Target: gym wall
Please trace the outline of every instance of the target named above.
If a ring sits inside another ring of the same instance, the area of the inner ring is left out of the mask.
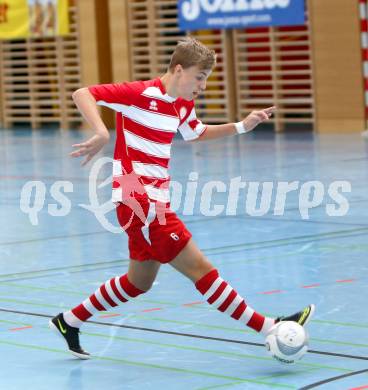
[[[307,0],[307,22],[305,26],[230,30],[209,30],[190,33],[218,52],[218,65],[209,79],[206,94],[196,101],[197,115],[207,123],[217,123],[239,120],[253,109],[277,105],[277,113],[272,120],[276,132],[309,128],[319,132],[359,132],[365,129],[365,110],[360,33],[359,0]],[[1,125],[8,128],[19,122],[28,122],[34,129],[48,122],[56,122],[63,128],[78,127],[82,121],[71,100],[71,92],[81,86],[102,83],[151,78],[165,72],[172,51],[178,39],[186,34],[178,30],[176,0],[79,0],[70,2],[71,34],[67,37],[5,41],[0,41],[0,75]],[[107,110],[103,110],[104,121],[113,128],[113,114]]]

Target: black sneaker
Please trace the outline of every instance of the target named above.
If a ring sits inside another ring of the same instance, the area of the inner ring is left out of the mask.
[[[309,322],[314,313],[315,309],[315,304],[311,304],[307,306],[307,307],[300,311],[296,313],[289,316],[282,317],[278,317],[275,321],[275,323],[277,323],[281,321],[291,321],[296,322],[302,326],[306,326]]]
[[[69,326],[65,321],[61,312],[49,321],[49,327],[65,340],[69,348],[69,351],[75,356],[81,359],[90,359],[90,354],[82,349],[79,342],[79,329],[74,327]]]

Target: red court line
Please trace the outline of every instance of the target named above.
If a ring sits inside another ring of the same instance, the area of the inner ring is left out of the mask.
[[[269,295],[270,294],[275,294],[284,292],[281,290],[270,290],[272,291],[259,292],[259,294]]]
[[[368,389],[368,385],[364,385],[364,386],[348,389],[351,390],[359,390]]]
[[[195,301],[197,302],[185,303],[187,304],[182,304],[182,306],[189,306],[201,304],[206,303],[203,301]]]
[[[267,295],[282,293],[285,291],[281,290],[269,290],[271,291],[258,292],[258,294]],[[196,302],[191,302],[183,304],[182,305],[182,306],[189,307],[195,305],[203,304],[206,302],[204,301],[194,301]],[[313,283],[315,284],[300,286],[300,288],[306,288],[304,289],[320,287],[322,285],[319,283]],[[342,279],[344,280],[340,280],[334,281],[337,283],[347,283],[354,282],[357,280],[355,279]],[[164,308],[152,308],[150,309],[142,310],[142,312],[148,312],[164,310]],[[106,314],[108,315],[103,315],[99,317],[101,318],[106,318],[111,317],[120,316],[120,314]]]
[[[344,280],[337,280],[336,283],[347,283],[354,282],[357,280],[355,279],[346,279]]]
[[[319,287],[320,285],[319,283],[315,283],[315,284],[300,286],[303,288],[312,288]]]
[[[32,328],[32,326],[27,326],[23,327],[15,328],[10,328],[9,331],[18,331],[26,329]]]
[[[22,180],[39,181],[46,180],[63,181],[67,180],[68,181],[78,182],[77,181],[83,182],[87,182],[89,179],[89,177],[71,177],[49,176],[41,176],[19,175],[0,175],[0,179],[5,180]],[[101,178],[96,182],[102,182]]]
[[[113,313],[111,314],[101,315],[98,317],[102,318],[106,318],[119,316],[122,314]]]

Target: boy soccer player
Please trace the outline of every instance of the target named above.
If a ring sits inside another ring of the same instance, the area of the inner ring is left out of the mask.
[[[196,117],[193,99],[206,89],[206,81],[216,63],[216,53],[193,38],[186,38],[179,42],[172,56],[168,70],[163,76],[152,80],[94,86],[78,90],[72,95],[77,107],[96,134],[85,142],[73,145],[76,149],[71,153],[72,157],[85,156],[83,166],[109,141],[109,133],[98,112],[96,104],[109,107],[117,112],[117,131],[113,165],[113,184],[112,197],[117,206],[116,210],[119,223],[128,235],[129,241],[130,262],[128,272],[104,282],[93,294],[71,310],[57,315],[50,322],[50,327],[64,338],[71,353],[82,359],[88,359],[91,355],[82,349],[79,340],[79,327],[98,311],[104,311],[134,298],[150,289],[162,264],[168,263],[191,280],[210,305],[264,335],[277,322],[283,320],[294,321],[305,326],[312,317],[315,307],[311,305],[288,317],[268,318],[257,312],[220,276],[218,271],[197,247],[185,225],[169,207],[169,183],[168,166],[172,141],[177,129],[186,141],[209,140],[249,132],[262,122],[267,121],[274,111],[275,107],[253,112],[240,122],[217,125],[205,125]]]

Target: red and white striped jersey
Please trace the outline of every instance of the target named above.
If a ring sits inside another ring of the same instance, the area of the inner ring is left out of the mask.
[[[96,100],[98,105],[106,106],[116,111],[117,133],[114,156],[113,169],[113,188],[112,201],[121,202],[124,196],[123,182],[122,177],[132,173],[137,175],[139,181],[143,186],[150,200],[169,203],[169,185],[170,177],[168,173],[168,167],[170,158],[171,146],[175,133],[179,130],[185,140],[193,140],[197,138],[205,131],[206,127],[195,115],[194,102],[179,98],[173,98],[167,94],[159,77],[152,80],[113,84],[105,84],[89,87],[89,90]]]

